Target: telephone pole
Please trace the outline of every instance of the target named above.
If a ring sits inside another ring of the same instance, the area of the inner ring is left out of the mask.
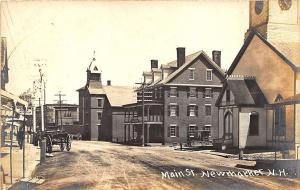
[[[46,65],[45,63],[36,63],[38,64],[34,64],[34,66],[38,67],[39,76],[39,80],[37,80],[37,81],[39,85],[40,94],[41,96],[39,100],[41,100],[38,102],[43,102],[38,104],[40,104],[41,112],[41,131],[44,131],[45,127],[44,116],[44,112],[45,96],[45,83],[44,74],[42,68],[42,67]],[[37,61],[40,61],[40,59],[37,59]]]
[[[66,95],[61,93],[61,91],[59,91],[58,94],[56,94],[54,95],[59,97],[58,103],[59,101],[60,109],[60,113],[59,111],[60,117],[60,130],[63,130],[62,113],[62,101],[64,101],[60,98],[63,96],[67,96]]]

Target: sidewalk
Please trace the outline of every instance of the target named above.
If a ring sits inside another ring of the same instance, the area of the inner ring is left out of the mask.
[[[40,149],[26,142],[25,147],[25,176],[26,178],[30,178],[37,165],[39,164],[40,160]],[[22,150],[17,146],[17,142],[14,142],[12,152],[13,152],[12,157],[12,162],[13,168],[12,166],[13,174],[13,183],[15,183],[23,178],[23,150]],[[5,178],[4,185],[4,189],[8,189],[11,186],[10,181],[10,148],[11,147],[7,146],[5,147],[1,147],[0,150],[1,154],[0,155],[1,162],[4,172]]]

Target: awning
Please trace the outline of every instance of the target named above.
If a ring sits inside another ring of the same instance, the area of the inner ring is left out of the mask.
[[[27,102],[23,100],[17,96],[13,94],[1,89],[0,91],[1,97],[1,98],[5,98],[13,101],[17,104],[18,103],[25,106],[26,107],[28,107],[28,102]]]

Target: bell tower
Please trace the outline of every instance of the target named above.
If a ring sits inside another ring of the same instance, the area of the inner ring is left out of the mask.
[[[300,0],[250,0],[249,5],[249,28],[245,35],[247,37],[251,29],[255,29],[264,37],[270,41],[283,42],[300,42]]]
[[[100,88],[101,86],[102,88],[101,74],[101,70],[99,70],[97,65],[96,63],[95,52],[94,50],[94,55],[91,62],[90,62],[89,66],[86,71],[87,73],[87,81],[86,85],[89,86],[91,85],[89,84],[94,84],[94,86],[96,86]]]

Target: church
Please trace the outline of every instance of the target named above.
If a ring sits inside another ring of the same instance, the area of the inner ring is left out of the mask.
[[[277,151],[285,154],[289,158],[299,158],[300,154],[300,42],[300,0],[284,0],[272,1],[267,0],[263,1],[249,1],[249,29],[246,31],[244,43],[227,72],[227,76],[224,82],[222,91],[215,105],[219,108],[219,117],[218,138],[214,140],[214,145],[224,148],[232,147],[240,149],[245,149],[271,148]]]

